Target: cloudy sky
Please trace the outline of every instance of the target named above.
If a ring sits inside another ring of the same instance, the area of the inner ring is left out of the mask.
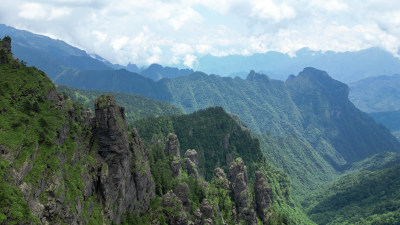
[[[400,52],[400,0],[221,0],[32,0],[2,0],[0,7],[0,23],[63,40],[90,53],[96,53],[114,63],[125,64],[129,62],[144,65],[159,63],[166,65],[183,64],[192,67],[198,58],[206,54],[218,55],[241,54],[245,55],[273,50],[293,55],[295,51],[303,47],[308,47],[314,50],[352,51],[378,45],[396,55]]]

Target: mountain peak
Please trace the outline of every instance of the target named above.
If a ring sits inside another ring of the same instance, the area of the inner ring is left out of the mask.
[[[246,80],[250,81],[261,80],[270,80],[270,79],[267,75],[258,73],[253,70],[251,70],[246,79]]]
[[[340,99],[347,100],[349,93],[349,87],[345,84],[330,77],[328,73],[324,71],[311,67],[307,67],[295,77],[291,77],[291,79],[287,79],[286,83],[288,86],[294,85],[299,92],[301,88],[302,89],[307,89],[311,88],[316,91],[320,93],[324,93],[326,96],[330,96],[334,98],[340,97]],[[292,90],[295,91],[297,90]]]

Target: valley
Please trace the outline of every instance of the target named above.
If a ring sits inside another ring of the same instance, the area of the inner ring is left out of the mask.
[[[129,68],[110,63],[99,56],[94,57],[63,42],[1,26],[2,32],[10,32],[12,38],[6,37],[1,40],[0,53],[1,98],[0,107],[0,224],[58,224],[63,222],[69,224],[341,224],[395,224],[400,220],[397,176],[400,162],[400,151],[396,84],[398,76],[371,78],[347,85],[335,79],[319,68],[307,67],[299,69],[297,75],[291,75],[284,81],[274,79],[260,72],[251,71],[244,77],[227,77],[186,69],[180,69],[154,64],[146,69],[131,64]],[[342,55],[334,57],[347,58]]]

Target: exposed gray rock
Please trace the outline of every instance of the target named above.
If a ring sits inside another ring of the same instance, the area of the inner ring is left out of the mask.
[[[106,213],[112,222],[119,223],[123,213],[127,212],[148,210],[151,198],[154,196],[154,183],[152,179],[145,149],[140,140],[136,130],[132,131],[132,141],[129,141],[126,122],[123,108],[117,106],[114,99],[110,96],[100,96],[95,102],[95,108],[96,124],[95,131],[98,141],[98,152],[105,163],[101,168],[100,177],[100,193],[102,194],[106,207]]]
[[[213,223],[213,219],[215,218],[214,211],[213,207],[210,205],[207,199],[203,199],[200,208],[196,209],[194,213],[194,219],[195,219],[193,223],[195,225],[212,225]]]
[[[165,216],[167,224],[182,225],[187,225],[188,223],[188,215],[184,210],[182,206],[182,201],[171,191],[168,192],[168,193],[163,196],[161,205],[164,209],[163,208],[162,212]]]
[[[229,171],[232,190],[236,207],[236,211],[238,212],[238,220],[245,220],[249,224],[256,224],[256,216],[254,211],[251,205],[249,197],[249,192],[247,184],[248,180],[247,179],[247,170],[241,158],[238,158],[230,164]]]
[[[12,54],[12,50],[11,39],[9,36],[7,36],[2,39],[0,37],[0,40],[1,44],[0,49],[4,50],[7,54]]]
[[[204,218],[205,217],[207,219],[213,219],[214,217],[214,211],[212,207],[209,203],[207,199],[203,199],[200,210]]]
[[[189,198],[189,187],[187,183],[185,182],[181,182],[183,183],[179,183],[177,187],[175,188],[174,192],[177,197],[181,200],[183,205],[185,209],[185,210],[189,212],[191,208],[191,206]]]
[[[186,151],[185,154],[185,158],[188,158],[189,159],[194,163],[197,168],[198,164],[198,155],[196,150],[195,149],[191,150],[190,149]]]
[[[270,189],[268,186],[268,182],[266,177],[261,171],[257,171],[256,174],[256,178],[254,186],[255,199],[256,205],[256,211],[260,219],[265,223],[267,222],[270,205],[271,198],[270,197]]]
[[[214,171],[215,177],[217,181],[217,184],[216,184],[218,188],[222,188],[226,190],[229,190],[230,188],[230,182],[229,182],[223,169],[219,168],[216,168]]]
[[[180,178],[181,176],[180,172],[181,164],[180,151],[179,142],[177,136],[174,134],[170,133],[167,138],[167,140],[165,146],[164,152],[166,156],[172,156],[171,166],[170,164],[170,166],[173,173],[173,176],[178,177]]]
[[[133,161],[131,164],[131,168],[133,172],[133,177],[136,185],[137,197],[137,206],[134,210],[144,211],[148,210],[150,203],[151,199],[155,196],[155,185],[151,174],[150,167],[148,159],[148,154],[146,149],[142,143],[136,129],[133,129],[131,134],[132,140],[129,145],[130,145],[130,150],[133,154]]]
[[[194,150],[187,150],[185,153],[185,162],[188,174],[189,175],[195,175],[193,176],[197,178],[201,177],[199,175],[197,165],[198,167],[198,158],[197,151],[193,149]]]
[[[53,85],[52,89],[49,91],[45,98],[46,98],[47,101],[50,101],[54,103],[54,104],[62,109],[65,109],[66,107],[65,99],[64,99],[63,95],[58,94],[56,87]]]

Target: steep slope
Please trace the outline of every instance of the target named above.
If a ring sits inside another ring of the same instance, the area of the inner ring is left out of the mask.
[[[174,127],[177,131],[194,122],[196,137],[187,141],[192,142],[202,150],[202,146],[210,147],[209,142],[215,143],[224,139],[229,152],[216,148],[214,154],[222,153],[221,159],[231,159],[223,166],[229,173],[229,180],[223,169],[215,165],[214,175],[205,182],[197,167],[199,162],[197,151],[193,149],[186,151],[182,161],[179,141],[177,135],[160,136],[160,132],[155,133],[157,138],[152,144],[147,146],[142,142],[136,129],[128,133],[124,107],[118,106],[112,96],[102,95],[95,100],[94,115],[84,110],[82,106],[58,94],[54,85],[44,73],[32,67],[28,67],[11,56],[11,39],[7,36],[0,44],[0,220],[1,224],[188,224],[283,224],[312,224],[303,213],[294,206],[290,198],[289,189],[289,182],[285,174],[265,164],[258,142],[236,124],[233,119],[221,109],[211,110],[204,115],[187,115],[187,122]],[[157,124],[159,119],[146,121]],[[213,157],[204,153],[207,159]],[[254,195],[264,197],[254,199]],[[200,125],[206,128],[197,129]]]
[[[135,94],[140,94],[150,98],[167,101],[171,98],[166,88],[161,86],[149,78],[144,77],[138,74],[130,72],[121,68],[120,70],[97,70],[75,71],[73,74],[67,73],[55,79],[55,84],[64,85],[76,88],[88,90],[96,90],[118,92],[116,91]]]
[[[184,112],[171,104],[147,98],[141,95],[130,94],[126,94],[121,92],[108,92],[84,90],[77,89],[65,86],[57,86],[58,92],[70,97],[72,101],[81,103],[86,108],[91,108],[94,112],[94,102],[97,97],[101,95],[109,94],[113,95],[118,105],[119,105],[125,108],[125,113],[127,121],[130,122],[138,120],[147,117],[154,117],[170,115],[178,115]]]
[[[336,177],[344,165],[384,151],[400,152],[400,145],[386,128],[378,125],[367,115],[357,110],[347,98],[348,92],[347,86],[331,78],[324,72],[311,68],[307,68],[296,77],[291,75],[286,82],[274,80],[252,71],[246,79],[222,77],[197,72],[190,75],[171,79],[163,79],[158,82],[124,70],[114,71],[103,71],[81,72],[74,76],[66,78],[64,84],[86,89],[110,91],[121,91],[141,94],[147,97],[169,102],[189,112],[212,106],[221,106],[227,111],[238,115],[256,133],[267,133],[265,141],[260,135],[262,150],[275,166],[286,169],[294,182],[294,187],[300,192],[306,193],[308,188],[314,189]],[[286,138],[291,144],[283,144],[285,152],[268,146],[268,136],[274,136],[278,139],[277,144]],[[318,175],[313,174],[317,167]],[[300,154],[304,162],[299,161]],[[308,174],[306,179],[301,175]]]
[[[372,76],[376,76],[384,74],[395,74],[400,72],[400,60],[382,49],[376,48],[371,48],[353,52],[335,52],[329,51],[325,52],[315,51],[305,48],[297,51],[294,57],[281,53],[272,51],[261,54],[255,54],[250,56],[234,55],[220,57],[207,55],[199,58],[196,70],[203,71],[207,73],[228,76],[237,73],[246,75],[246,71],[253,70],[261,73],[265,73],[276,79],[284,80],[290,74],[294,74],[306,67],[315,67],[328,72],[332,77],[343,82],[354,82],[358,80]]]
[[[365,171],[349,175],[344,177],[330,187],[311,197],[305,202],[308,213],[313,220],[319,224],[398,224],[400,217],[400,195],[399,190],[400,182],[398,178],[400,171],[400,165],[398,164],[390,168],[371,172]]]
[[[303,126],[306,134],[312,135],[318,129],[332,145],[340,157],[321,153],[329,162],[336,163],[335,167],[341,165],[340,160],[344,159],[347,162],[352,162],[360,160],[370,155],[384,151],[399,151],[399,143],[390,134],[388,130],[381,126],[379,126],[366,114],[360,111],[348,100],[349,88],[344,84],[334,80],[325,72],[310,68],[305,68],[296,78],[290,79],[285,83],[292,93],[292,97],[302,114],[303,122]],[[319,143],[310,142],[315,146]],[[382,138],[374,138],[383,135]]]
[[[107,64],[105,60],[98,56],[93,57],[87,54],[86,52],[71,46],[60,40],[55,40],[45,36],[35,34],[0,24],[0,37],[8,35],[13,39],[12,46],[14,56],[28,63],[28,65],[34,66],[46,72],[51,79],[54,80],[61,74],[71,71],[82,70],[91,70],[95,69],[100,70],[112,69]]]
[[[97,99],[95,109],[96,113],[94,118],[80,106],[67,100],[57,93],[55,87],[44,73],[32,67],[27,67],[8,55],[8,61],[2,61],[0,65],[1,87],[0,110],[0,133],[1,195],[0,216],[2,223],[8,224],[43,223],[53,224],[63,222],[71,224],[104,223],[119,222],[124,213],[129,212],[142,213],[149,208],[151,198],[154,196],[154,185],[144,147],[139,143],[131,141],[132,137],[128,132],[123,109],[118,107],[112,98],[104,97]],[[137,168],[143,168],[139,175]],[[5,49],[0,49],[2,55]]]
[[[245,180],[255,188],[254,195],[260,194],[263,188],[257,185],[263,175],[268,182],[268,191],[264,187],[264,191],[270,193],[271,200],[268,204],[271,210],[268,212],[270,218],[280,219],[278,220],[271,220],[280,224],[285,223],[304,224],[313,224],[299,210],[294,207],[290,191],[289,179],[285,173],[274,168],[266,159],[263,155],[258,140],[252,137],[248,131],[242,129],[233,118],[220,107],[216,107],[197,111],[193,114],[166,117],[152,118],[147,118],[134,122],[133,124],[146,142],[156,145],[163,142],[164,138],[168,133],[173,132],[179,137],[180,155],[175,158],[191,156],[191,149],[195,149],[196,153],[195,164],[199,175],[214,185],[215,179],[225,173],[232,177],[228,180],[233,183],[237,183],[238,191],[242,187],[247,186],[235,179],[244,175],[236,176],[243,171],[243,166],[247,167],[245,174]],[[245,202],[239,203],[236,195],[233,193],[237,208],[237,212],[241,212],[240,207],[248,208]],[[192,166],[185,159],[186,169]],[[224,182],[219,181],[218,186],[225,186]],[[235,185],[232,183],[232,191],[235,192]],[[246,192],[253,193],[252,190]],[[237,157],[241,158],[239,161]]]
[[[369,113],[374,112],[393,111],[400,110],[400,75],[393,75],[391,76],[379,76],[367,78],[350,84],[350,94],[349,98],[355,105],[363,111]]]

